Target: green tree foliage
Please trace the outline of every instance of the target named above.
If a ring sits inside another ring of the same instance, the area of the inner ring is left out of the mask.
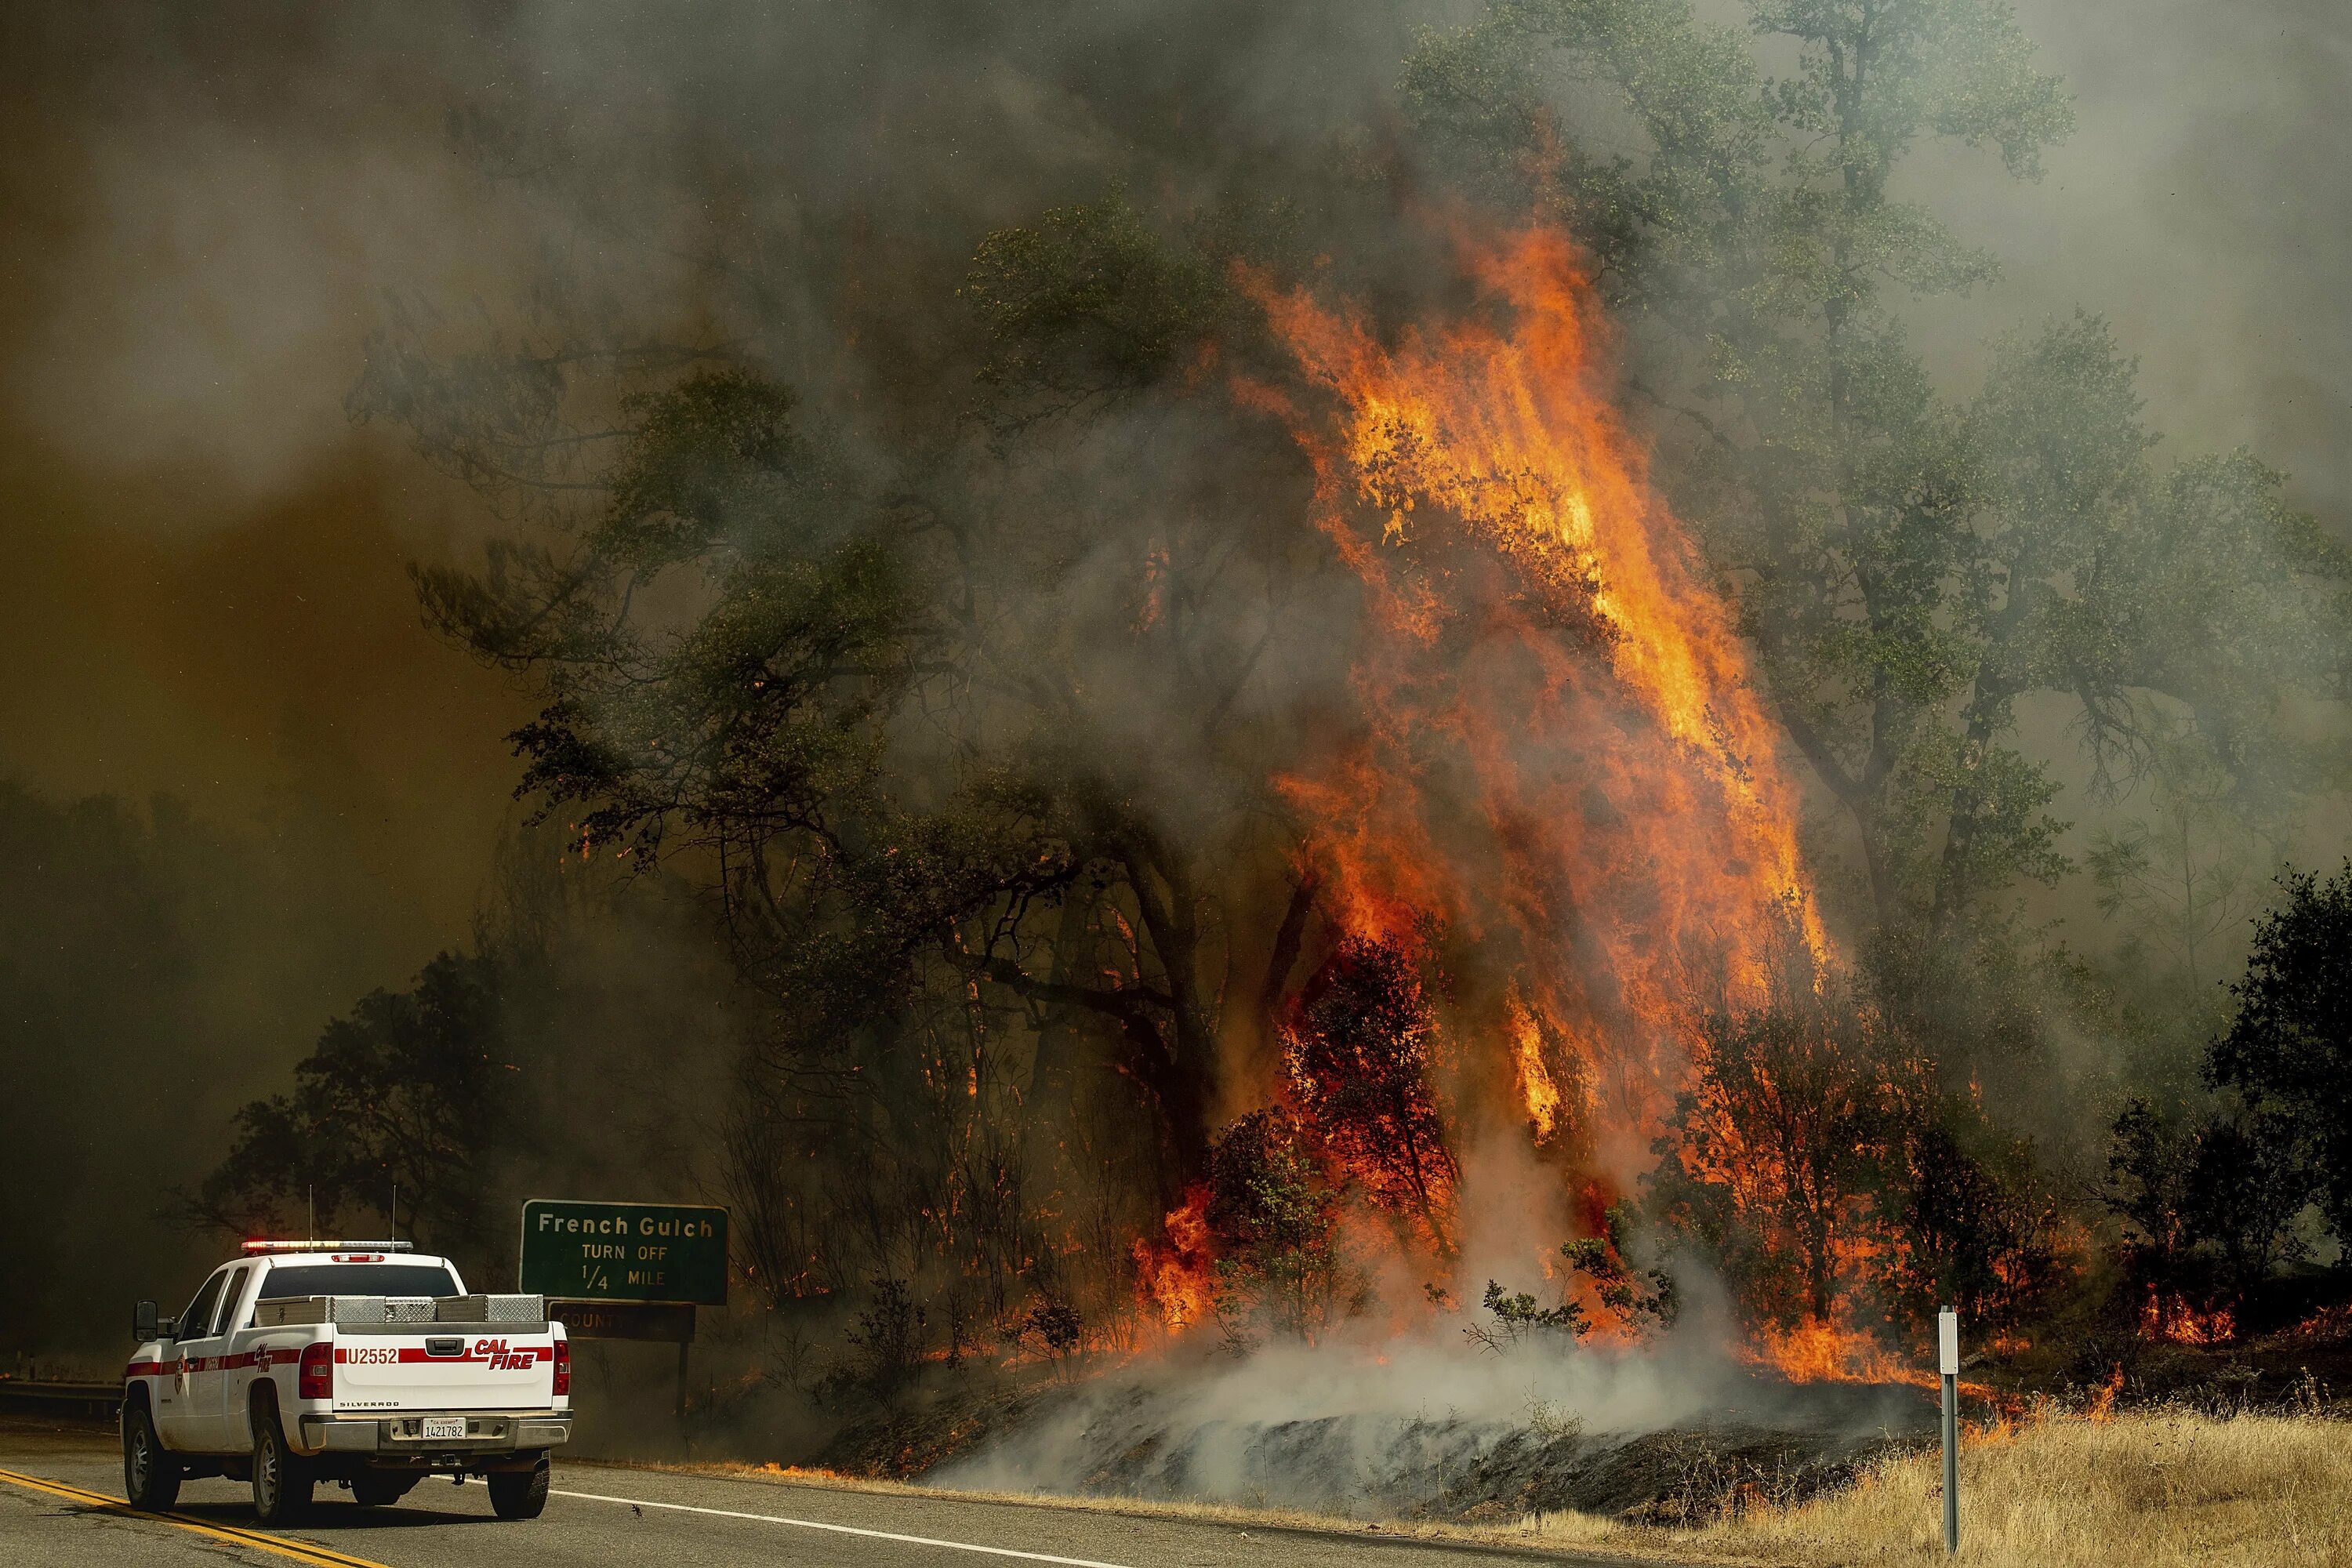
[[[1571,1273],[1590,1281],[1601,1304],[1634,1327],[1671,1324],[1679,1313],[1679,1294],[1672,1275],[1662,1268],[1639,1266],[1633,1260],[1637,1249],[1638,1205],[1631,1200],[1620,1200],[1604,1211],[1601,1234],[1563,1243],[1559,1250]]]
[[[551,701],[516,740],[529,763],[522,788],[551,813],[575,808],[583,845],[622,845],[647,864],[674,847],[710,858],[746,963],[804,1020],[808,1037],[837,1037],[887,1009],[919,950],[1031,1006],[1089,1009],[1135,1057],[1126,1066],[1171,1106],[1170,1129],[1197,1156],[1214,1011],[1199,970],[1203,897],[1185,851],[1082,739],[1104,722],[1096,671],[1051,578],[1075,567],[1060,513],[1023,507],[1001,515],[939,473],[928,496],[855,470],[841,436],[807,426],[790,391],[751,370],[724,365],[697,371],[657,393],[627,395],[614,461],[578,483],[593,493],[565,556],[508,546],[480,574],[422,571],[419,588],[435,624],[489,658],[538,672]],[[966,286],[988,344],[982,379],[1025,409],[1037,393],[1093,399],[1136,392],[1205,327],[1217,295],[1196,256],[1165,245],[1117,200],[1050,213],[1033,229],[1003,231],[982,245]],[[1190,647],[1206,630],[1177,541],[1133,539],[1146,637],[1173,658],[1143,661],[1192,689],[1163,694],[1213,719],[1249,668],[1227,648]],[[1053,936],[1031,926],[1087,884],[1119,900],[1147,973],[1108,988],[1052,978]],[[1046,953],[1048,974],[1030,973],[1029,952]]]
[[[426,965],[410,992],[374,992],[324,1030],[313,1053],[296,1067],[294,1092],[254,1101],[238,1112],[236,1139],[227,1157],[204,1185],[199,1203],[206,1215],[235,1229],[303,1224],[314,1201],[321,1235],[346,1226],[371,1235],[389,1222],[396,1188],[402,1236],[443,1247],[478,1244],[504,1214],[492,1206],[490,1162],[518,1151],[523,1094],[500,1018],[500,972],[495,958],[443,954]]]
[[[1633,1204],[1621,1201],[1605,1211],[1601,1235],[1571,1240],[1558,1248],[1564,1264],[1558,1300],[1547,1307],[1530,1293],[1507,1291],[1498,1281],[1489,1280],[1481,1304],[1490,1321],[1465,1324],[1465,1335],[1486,1349],[1500,1353],[1531,1342],[1581,1340],[1597,1325],[1576,1293],[1580,1283],[1624,1327],[1636,1332],[1673,1323],[1679,1310],[1678,1292],[1672,1275],[1663,1268],[1639,1268],[1628,1259],[1634,1247],[1638,1216]]]
[[[168,1211],[214,1252],[220,1232],[304,1236],[315,1219],[319,1235],[381,1236],[397,1186],[400,1236],[454,1255],[471,1280],[513,1279],[516,1204],[551,1193],[695,1193],[715,1173],[701,1141],[743,1046],[738,1025],[743,1001],[698,912],[672,901],[664,878],[602,877],[548,836],[524,832],[504,842],[469,944],[437,955],[404,989],[372,992],[323,1026],[308,1019],[309,1053],[248,1083],[207,1122],[210,1170],[201,1182],[178,1188]]]
[[[1073,411],[1089,401],[1142,389],[1208,339],[1228,298],[1205,258],[1189,249],[1170,247],[1126,201],[1115,196],[1098,203],[1049,209],[1032,225],[996,231],[980,242],[961,290],[985,332],[989,348],[979,379],[1006,396],[1005,416],[1024,422]]]
[[[1264,1331],[1288,1339],[1313,1340],[1361,1298],[1364,1288],[1343,1254],[1339,1233],[1339,1193],[1322,1168],[1307,1133],[1285,1110],[1271,1109],[1248,1113],[1225,1128],[1214,1142],[1209,1166],[1207,1222],[1217,1250],[1215,1310],[1229,1339],[1245,1344]]]
[[[2107,1201],[2123,1231],[2122,1265],[2133,1311],[2152,1311],[2159,1330],[2184,1308],[2203,1310],[2234,1303],[2303,1253],[2292,1224],[2311,1197],[2311,1184],[2292,1130],[2275,1123],[2211,1114],[2199,1121],[2165,1116],[2145,1099],[2135,1098],[2118,1115],[2111,1130]]]
[[[1490,1278],[1481,1304],[1490,1321],[1465,1323],[1462,1331],[1474,1342],[1498,1354],[1529,1344],[1581,1340],[1598,1325],[1577,1295],[1580,1286],[1633,1333],[1673,1323],[1680,1306],[1673,1275],[1659,1268],[1639,1268],[1631,1261],[1638,1216],[1631,1201],[1620,1201],[1601,1215],[1601,1234],[1559,1244],[1559,1299],[1546,1306],[1524,1290],[1508,1290]]]
[[[126,1300],[145,1282],[91,1264],[89,1247],[51,1248],[49,1236],[100,1234],[106,1212],[136,1215],[153,1204],[139,1193],[165,1180],[155,1154],[182,1155],[183,1133],[141,1104],[166,1082],[218,1113],[206,1079],[227,1067],[228,1055],[204,1023],[199,965],[207,955],[202,934],[218,916],[203,895],[206,856],[184,811],[160,801],[152,822],[110,798],[53,802],[10,782],[0,783],[0,1237],[21,1289],[0,1293],[0,1334],[12,1347],[53,1348],[74,1342],[68,1322],[88,1310],[72,1298],[95,1288]]]
[[[1969,1097],[1936,1096],[1912,1106],[1879,1191],[1890,1215],[1887,1254],[1874,1280],[1891,1315],[1902,1322],[1924,1327],[1940,1307],[1956,1306],[1970,1321],[2007,1326],[2031,1321],[2066,1281],[2073,1260],[2063,1239],[2066,1215],[2030,1143],[2002,1132]]]
[[[2156,783],[2148,808],[2095,834],[2085,860],[2098,885],[2101,913],[2122,920],[2130,932],[2124,955],[2135,967],[2149,970],[2167,993],[2166,1003],[2189,1014],[2201,1041],[2224,1023],[2216,979],[2260,900],[2266,859],[2274,859],[2271,823],[2233,809],[2229,778],[2198,748],[2165,748],[2155,758]]]
[[[1592,1326],[1581,1304],[1565,1298],[1547,1307],[1530,1293],[1507,1291],[1498,1281],[1488,1280],[1481,1305],[1492,1322],[1465,1325],[1465,1335],[1486,1350],[1501,1354],[1530,1342],[1542,1343],[1557,1339],[1571,1342],[1581,1339]]]
[[[362,986],[367,973],[409,939],[337,822],[281,806],[252,825],[225,826],[165,795],[138,805],[106,796],[60,799],[0,778],[0,1255],[10,1258],[10,1289],[0,1292],[0,1353],[112,1357],[119,1336],[116,1308],[141,1296],[184,1295],[217,1259],[217,1239],[181,1229],[171,1193],[218,1156],[221,1139],[236,1107],[276,1079],[325,1012]]]
[[[2352,1237],[2352,863],[2324,882],[2312,873],[2289,873],[2280,879],[2285,902],[2260,917],[2245,975],[2231,987],[2238,1007],[2230,1028],[2212,1044],[2206,1068],[2209,1083],[2239,1095],[2249,1112],[2242,1146],[2262,1151],[2266,1163],[2300,1176],[2336,1238]]]

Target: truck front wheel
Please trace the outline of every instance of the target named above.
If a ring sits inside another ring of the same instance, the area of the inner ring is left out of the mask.
[[[250,1483],[255,1512],[262,1523],[274,1525],[289,1522],[309,1507],[314,1479],[305,1462],[289,1449],[275,1406],[264,1406],[254,1413]]]
[[[534,1519],[543,1511],[549,1493],[551,1472],[548,1461],[542,1458],[530,1471],[492,1471],[487,1479],[494,1512],[501,1520]]]
[[[147,1405],[142,1399],[125,1407],[121,1420],[126,1499],[135,1508],[151,1512],[171,1510],[176,1500],[183,1472],[178,1458],[162,1446]]]

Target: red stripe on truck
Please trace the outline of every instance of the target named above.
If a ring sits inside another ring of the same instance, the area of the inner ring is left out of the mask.
[[[478,1347],[457,1356],[435,1355],[421,1348],[401,1347],[398,1359],[401,1363],[475,1364],[495,1363],[510,1370],[510,1363],[532,1364],[552,1359],[552,1344],[544,1346],[520,1346],[485,1350]]]
[[[420,1346],[379,1347],[338,1345],[334,1352],[336,1363],[345,1365],[425,1364],[457,1366],[490,1364],[495,1370],[517,1370],[554,1359],[553,1344],[510,1346],[479,1341],[476,1345],[457,1354],[435,1354]]]
[[[418,1346],[385,1347],[394,1352],[392,1359],[366,1352],[376,1348],[337,1345],[332,1354],[336,1364],[400,1364],[492,1365],[495,1370],[518,1370],[556,1359],[553,1344],[507,1346],[480,1342],[458,1355],[436,1355]],[[173,1360],[137,1361],[126,1364],[125,1379],[298,1364],[301,1352],[291,1347],[263,1348],[222,1357],[184,1357]]]

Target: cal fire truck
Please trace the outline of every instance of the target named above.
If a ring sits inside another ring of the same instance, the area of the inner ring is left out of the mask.
[[[252,1241],[208,1278],[176,1318],[161,1318],[152,1300],[137,1304],[134,1331],[142,1342],[126,1369],[121,1426],[127,1499],[139,1509],[170,1509],[184,1479],[217,1475],[249,1482],[256,1511],[264,1522],[283,1522],[308,1506],[318,1483],[343,1484],[361,1506],[390,1506],[429,1475],[484,1478],[499,1519],[535,1518],[546,1504],[550,1450],[569,1439],[572,1372],[566,1333],[540,1296],[469,1294],[449,1260],[414,1253],[407,1242]]]

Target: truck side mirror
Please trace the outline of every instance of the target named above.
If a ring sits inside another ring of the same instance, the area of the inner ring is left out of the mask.
[[[156,1302],[152,1300],[140,1300],[134,1308],[134,1338],[142,1342],[158,1338],[161,1332],[161,1321]]]

